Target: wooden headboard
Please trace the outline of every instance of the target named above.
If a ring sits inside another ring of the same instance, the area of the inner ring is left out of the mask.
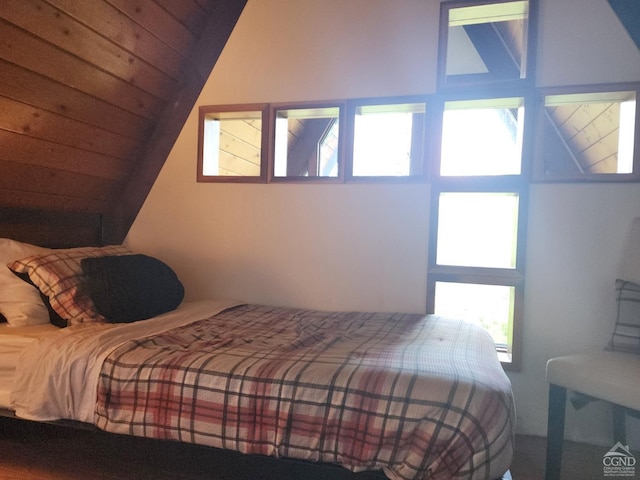
[[[65,248],[81,246],[101,246],[103,242],[103,219],[101,214],[89,213],[51,211],[14,208],[0,208],[0,238],[9,238],[23,242],[51,248]]]

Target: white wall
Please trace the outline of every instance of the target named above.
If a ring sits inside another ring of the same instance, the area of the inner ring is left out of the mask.
[[[196,183],[197,109],[194,109],[125,242],[133,249],[161,257],[176,269],[187,289],[188,298],[231,297],[253,302],[331,309],[423,311],[425,307],[429,198],[429,185],[256,185]],[[435,91],[439,2],[435,0],[304,0],[250,0],[200,97],[197,105],[287,101],[429,93]],[[619,252],[632,218],[640,215],[640,185],[536,184],[531,189],[527,254],[527,278],[522,372],[511,373],[521,433],[546,435],[546,403],[545,362],[550,357],[605,346],[612,326],[614,308],[613,287]],[[640,54],[604,0],[542,0],[537,84],[548,85],[640,80]],[[602,406],[594,405],[578,413],[581,423],[574,422],[575,413],[569,411],[568,437],[607,445],[611,443]]]

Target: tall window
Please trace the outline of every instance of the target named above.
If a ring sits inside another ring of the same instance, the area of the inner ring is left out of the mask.
[[[494,339],[501,361],[511,364],[517,363],[513,353],[517,348],[524,279],[524,232],[527,200],[528,180],[522,154],[525,122],[525,97],[515,97],[444,101],[442,105],[442,122],[440,155],[432,183],[432,230],[428,279],[429,310],[437,314],[462,318],[476,322],[486,329]]]
[[[429,312],[466,319],[477,323],[486,329],[495,341],[500,361],[518,369],[520,332],[524,286],[524,253],[529,167],[523,152],[529,132],[533,51],[529,48],[530,16],[536,5],[535,0],[480,0],[472,1],[445,1],[441,7],[439,70],[440,113],[439,150],[434,159],[427,306]]]

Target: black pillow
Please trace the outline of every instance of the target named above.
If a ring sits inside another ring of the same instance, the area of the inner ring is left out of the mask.
[[[98,312],[112,323],[127,323],[150,318],[175,309],[184,298],[184,287],[173,270],[160,260],[146,255],[137,254],[133,255],[90,257],[81,260],[81,267],[83,271],[85,292],[93,301]]]

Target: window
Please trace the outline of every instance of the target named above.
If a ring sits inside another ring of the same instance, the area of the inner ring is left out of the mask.
[[[297,180],[334,181],[342,176],[342,129],[343,108],[341,103],[271,106],[271,116],[275,122],[273,145],[273,155],[271,181]]]
[[[427,308],[429,312],[465,318],[484,327],[493,337],[501,362],[510,368],[519,369],[519,348],[524,286],[524,251],[529,171],[527,151],[533,93],[532,80],[534,54],[531,39],[537,2],[533,0],[444,1],[441,6],[438,86],[441,100],[441,113],[438,124],[439,150],[433,159],[432,194],[428,277]]]
[[[517,192],[504,192],[468,191],[462,192],[442,191],[438,199],[438,222],[436,252],[436,264],[467,267],[480,267],[500,269],[516,269],[517,235],[517,224],[519,205],[519,196]]]
[[[348,179],[380,179],[385,177],[396,178],[425,178],[424,157],[426,101],[422,99],[374,99],[354,101],[350,102],[348,118],[350,122],[351,130],[349,141],[351,147],[348,170]]]
[[[480,0],[473,2],[444,2],[441,7],[439,67],[439,84],[441,88],[467,86],[475,86],[479,84],[510,85],[521,84],[523,80],[530,79],[534,56],[529,45],[529,32],[533,30],[529,18],[535,18],[532,12],[536,5],[534,1],[522,0],[512,0],[494,1]]]
[[[593,86],[546,89],[540,92],[537,116],[535,151],[535,179],[542,181],[572,180],[577,181],[614,181],[637,180],[640,176],[636,143],[636,126],[638,114],[636,104],[638,84],[622,84],[601,87]]]
[[[487,99],[446,102],[442,123],[442,133],[440,169],[440,176],[476,176],[521,174],[522,139],[523,129],[523,97],[515,98]]]
[[[398,181],[426,181],[427,97],[408,96],[406,97],[362,99],[297,103],[217,106],[201,106],[199,115],[198,182],[285,182],[318,183]]]
[[[513,319],[515,308],[516,288],[512,286],[441,281],[443,282],[435,282],[435,311],[442,315],[449,316],[453,318],[464,318],[481,325],[490,333],[496,345],[499,358],[503,363],[509,364],[512,360],[512,353],[510,347],[513,342]]]
[[[267,150],[263,131],[267,122],[267,105],[239,105],[235,106],[199,107],[198,181],[206,182],[225,181],[248,182],[264,181],[266,177],[266,169],[267,165],[264,154]]]
[[[198,181],[332,183],[430,181],[432,192],[427,281],[427,312],[469,318],[490,331],[505,368],[519,369],[525,274],[525,240],[530,172],[536,181],[640,181],[640,112],[636,105],[640,83],[561,87],[538,89],[532,86],[536,0],[451,0],[441,3],[438,91],[433,95],[290,103],[200,107]]]
[[[431,239],[428,278],[428,311],[441,315],[460,317],[478,323],[492,335],[502,362],[517,368],[522,298],[524,287],[524,237],[528,184],[527,167],[524,152],[526,97],[519,96],[443,100],[442,104],[440,150],[432,180]]]

